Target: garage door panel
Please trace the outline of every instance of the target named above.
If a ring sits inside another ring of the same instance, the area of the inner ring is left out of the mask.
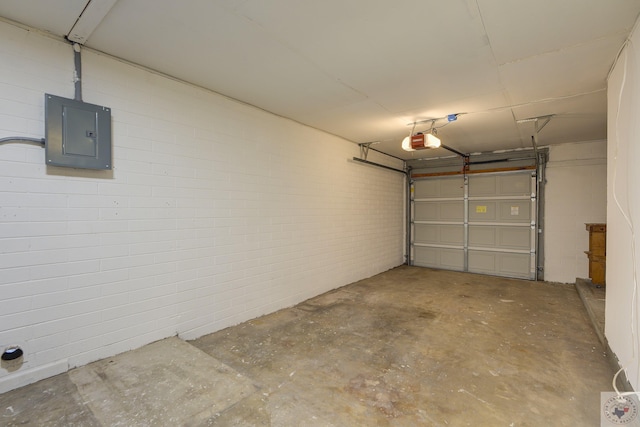
[[[469,182],[469,193],[475,196],[504,196],[508,195],[515,196],[527,196],[531,194],[531,177],[529,173],[520,173],[516,174],[494,175],[478,175],[472,176]]]
[[[521,250],[531,250],[531,229],[528,227],[497,227],[498,241],[498,245],[503,248],[509,248]]]
[[[416,246],[414,249],[414,265],[419,266],[437,268],[460,271],[464,271],[464,251],[455,249],[423,247]]]
[[[462,225],[448,225],[426,224],[415,224],[414,235],[415,242],[431,244],[456,245],[462,246],[464,242],[464,229]]]
[[[469,201],[469,221],[475,221],[479,222],[494,221],[497,219],[497,201],[477,201]]]
[[[479,247],[495,249],[516,250],[530,250],[530,241],[531,231],[529,227],[492,226],[476,226],[470,225],[468,241],[469,247]]]
[[[469,250],[469,272],[479,273],[529,279],[531,274],[530,270],[531,258],[531,254],[519,254],[495,252],[490,252]]]
[[[416,202],[414,209],[414,219],[417,221],[437,221],[439,218],[439,205],[434,202]]]
[[[414,188],[414,196],[416,199],[431,198],[450,198],[463,197],[464,193],[464,180],[460,177],[449,177],[451,178],[432,179],[422,180],[417,182]]]
[[[463,201],[448,201],[444,202],[415,202],[414,219],[417,221],[463,221],[464,217],[464,208]]]
[[[495,274],[494,272],[497,271],[497,264],[496,253],[486,252],[473,251],[469,251],[469,255],[468,266],[470,272],[480,272],[484,273]]]
[[[464,180],[458,177],[455,178],[445,179],[441,180],[440,191],[440,197],[464,197]]]
[[[464,251],[462,250],[445,249],[440,251],[440,262],[442,267],[445,268],[459,270],[464,270]]]
[[[500,255],[500,271],[511,274],[513,277],[530,278],[531,274],[531,254],[511,254],[505,253]]]
[[[433,198],[440,197],[439,194],[440,183],[436,180],[422,180],[415,183],[414,189],[414,196],[416,199],[429,198]]]
[[[507,200],[499,202],[499,209],[498,222],[530,222],[531,218],[531,209],[530,200]]]
[[[440,203],[440,209],[439,214],[441,220],[452,221],[464,221],[464,211],[463,213],[464,205],[464,201],[457,201],[455,202],[446,202]]]
[[[489,227],[481,227],[469,226],[469,241],[468,239],[469,246],[492,247],[496,246],[498,240],[497,235],[495,228]]]
[[[498,189],[497,184],[496,176],[492,175],[490,176],[480,176],[474,177],[469,183],[469,193],[478,196],[492,196],[496,194]]]
[[[469,201],[469,222],[489,222],[493,221],[502,222],[530,222],[531,216],[530,199],[524,200],[475,200]]]
[[[520,173],[518,174],[508,174],[495,176],[498,180],[499,195],[519,195],[527,196],[531,194],[531,173]]]

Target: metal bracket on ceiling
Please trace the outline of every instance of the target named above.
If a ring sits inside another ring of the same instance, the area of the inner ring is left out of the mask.
[[[353,157],[353,160],[358,162],[367,164],[399,172],[409,177],[409,169],[407,168],[406,161],[403,159],[370,147],[371,145],[379,143],[379,141],[371,141],[373,142],[359,143],[360,151],[360,158]],[[371,150],[390,157],[394,158],[403,162],[403,170],[366,160],[370,149]]]
[[[549,123],[553,115],[549,115],[547,116],[543,116],[535,119],[535,132],[533,138],[533,146],[536,157],[536,166],[539,162],[538,143],[538,135],[541,130]],[[542,124],[538,121],[543,118]]]
[[[538,167],[540,162],[538,148],[538,135],[541,130],[549,123],[551,119],[554,115],[548,115],[536,117],[525,119],[517,120],[516,123],[519,124],[530,122],[534,122],[534,135],[531,136],[532,141],[532,145],[535,154],[536,168]]]
[[[371,147],[372,145],[379,144],[381,141],[370,141],[372,142],[358,143],[360,150],[360,156],[363,160],[367,160],[367,157],[370,150],[392,158],[405,162],[405,159],[393,155],[377,149]]]
[[[530,122],[534,122],[535,129],[534,129],[536,136],[549,122],[554,115],[548,115],[517,120],[516,123],[521,124]]]
[[[358,144],[360,148],[360,156],[363,160],[367,160],[367,158],[369,151],[371,145],[377,143],[375,142],[368,142],[364,143],[360,143]]]
[[[540,132],[549,122],[554,115],[546,115],[548,116],[543,116],[536,118],[535,124],[536,128],[536,133]],[[541,125],[539,124],[539,120],[540,120],[543,119],[543,121]]]

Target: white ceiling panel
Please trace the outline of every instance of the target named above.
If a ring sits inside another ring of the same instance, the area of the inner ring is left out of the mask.
[[[547,126],[545,126],[539,134],[539,144],[545,145],[569,142],[606,139],[606,132],[607,94],[605,89],[592,93],[547,103],[542,102],[514,108],[514,116],[518,120],[548,115],[552,116]],[[533,134],[534,124],[530,122],[517,125],[523,138],[529,138]]]
[[[500,66],[500,74],[505,86],[511,95],[511,100],[516,104],[551,98],[559,98],[586,93],[606,88],[606,77],[619,47],[623,45],[624,39],[617,37],[601,38],[595,42],[525,59]]]
[[[576,0],[539,0],[531,1],[477,0],[498,65],[591,42],[603,37],[627,35],[634,25],[638,12],[639,2],[635,0],[594,1]]]
[[[388,111],[370,99],[359,102],[341,106],[331,109],[327,109],[322,112],[305,115],[301,115],[302,120],[314,127],[321,129],[328,127],[335,127],[335,135],[350,135],[349,140],[369,141],[393,138],[397,133],[398,127],[403,128],[409,121],[405,118],[389,115]]]
[[[356,1],[345,7],[343,2],[335,0],[330,2],[318,2],[311,8],[304,2],[280,1],[276,5],[289,5],[287,13],[300,19],[287,19],[284,26],[281,14],[282,10],[272,2],[246,2],[245,6],[256,4],[260,7],[245,12],[252,21],[258,23],[278,39],[293,43],[292,48],[332,76],[369,97],[393,114],[411,109],[428,107],[435,108],[444,101],[486,92],[487,84],[499,89],[499,81],[490,47],[479,16],[472,3],[463,1],[436,2],[414,1],[382,1],[367,3],[367,7]],[[445,27],[434,23],[436,18],[449,22]],[[379,24],[384,22],[384,31]]]
[[[604,89],[582,95],[569,97],[561,100],[555,100],[547,102],[530,103],[512,109],[515,120],[520,120],[547,115],[571,117],[588,117],[592,118],[606,114],[606,109],[607,91]]]
[[[53,1],[31,0],[0,0],[0,16],[59,36],[65,36],[71,29],[87,4],[89,0],[57,0]]]
[[[443,143],[454,147],[460,151],[468,153],[502,149],[507,145],[511,148],[520,148],[529,144],[522,144],[517,128],[514,123],[513,115],[510,109],[506,109],[487,113],[470,114],[459,117],[458,122],[452,123],[438,132],[442,137]]]
[[[531,131],[516,123],[516,119],[555,115],[540,136],[541,144],[601,139],[606,135],[606,77],[640,12],[640,0],[512,0],[348,0],[295,0],[192,0],[184,3],[171,0],[117,0],[93,30],[89,32],[85,46],[200,86],[359,143],[380,141],[375,147],[405,158],[443,156],[441,150],[406,153],[398,145],[410,130],[408,123],[462,112],[458,120],[439,130],[444,143],[460,151],[473,152],[529,147]],[[89,0],[56,0],[53,8],[51,0],[1,0],[1,17],[63,36],[71,30]]]
[[[260,26],[242,16],[232,13],[212,2],[196,2],[185,4],[168,0],[156,0],[156,7],[148,9],[143,2],[127,2],[119,1],[91,37],[89,45],[94,48],[205,87],[287,117],[297,114],[307,114],[362,100],[365,96],[328,75],[308,60],[272,37]],[[140,14],[146,14],[149,24],[138,25]],[[114,27],[132,28],[132,30],[114,34]],[[137,42],[131,44],[131,35]]]

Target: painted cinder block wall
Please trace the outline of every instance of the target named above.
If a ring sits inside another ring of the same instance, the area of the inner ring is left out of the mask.
[[[113,171],[99,171],[46,167],[42,147],[23,144],[0,144],[0,349],[16,343],[25,349],[25,362],[19,370],[0,369],[0,393],[174,334],[191,339],[290,305],[335,288],[403,264],[404,175],[348,160],[360,154],[356,144],[221,96],[88,50],[83,50],[83,100],[112,108]],[[44,137],[44,93],[74,98],[72,47],[63,41],[0,21],[0,136]],[[397,167],[403,166],[393,159],[371,153],[369,159]]]
[[[588,259],[585,253],[589,247],[589,238],[585,223],[606,223],[607,199],[607,141],[591,141],[587,142],[553,145],[549,147],[549,159],[546,169],[545,200],[545,211],[544,278],[548,281],[566,283],[574,283],[577,278],[588,278]]]

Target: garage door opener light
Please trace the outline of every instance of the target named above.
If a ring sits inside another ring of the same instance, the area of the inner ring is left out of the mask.
[[[413,126],[409,136],[404,138],[401,145],[403,150],[408,151],[414,151],[418,150],[438,148],[442,146],[440,139],[437,136],[437,129],[445,126],[452,122],[456,121],[458,117],[461,113],[454,114],[450,114],[444,117],[433,119],[429,119],[412,123]],[[417,124],[421,124],[423,123],[430,123],[429,129],[425,132],[420,132],[414,133]],[[440,126],[436,127],[435,124],[437,120],[444,120],[447,122]]]
[[[429,149],[441,147],[441,140],[436,136],[437,132],[434,126],[436,119],[432,120],[430,120],[431,126],[427,132],[420,132],[414,133],[417,122],[414,122],[410,135],[404,138],[401,145],[403,150],[408,151],[414,151],[424,149]]]
[[[435,129],[428,133],[423,133],[421,132],[405,137],[402,143],[402,148],[406,151],[413,151],[423,149],[428,149],[437,148],[441,146],[441,142],[439,138],[435,134]]]

